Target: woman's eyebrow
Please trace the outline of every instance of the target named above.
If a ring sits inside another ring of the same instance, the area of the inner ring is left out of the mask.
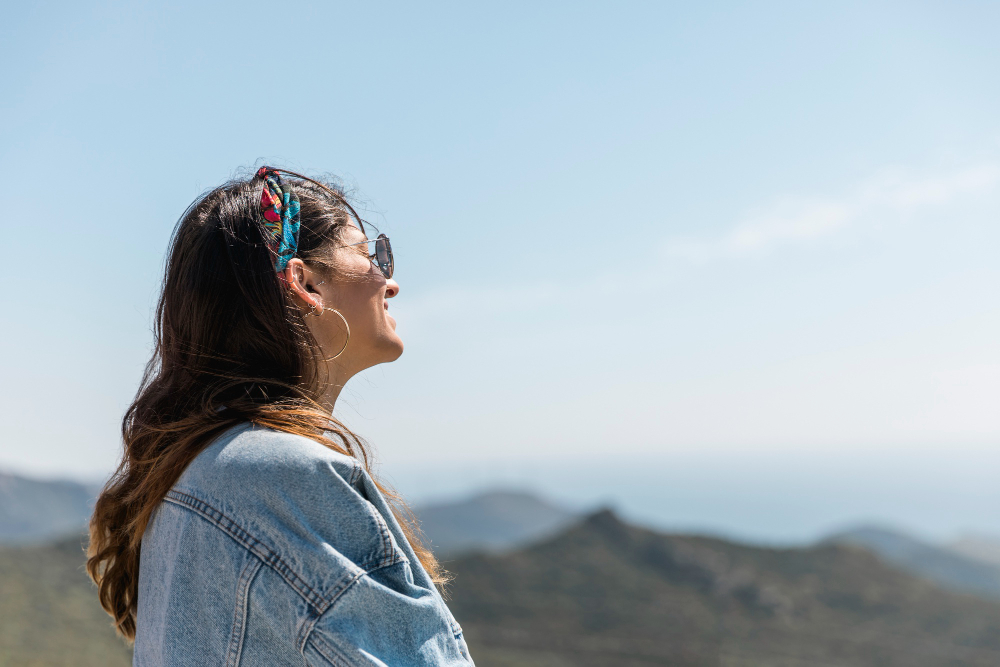
[[[362,242],[368,239],[363,232],[357,227],[352,225],[347,225],[344,237],[345,244],[350,244],[356,242]]]

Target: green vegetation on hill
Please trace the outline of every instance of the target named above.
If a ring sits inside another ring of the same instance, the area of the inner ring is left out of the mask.
[[[994,666],[1000,664],[1000,604],[941,590],[930,583],[893,569],[865,550],[832,544],[809,549],[770,549],[742,546],[715,539],[665,535],[625,525],[609,512],[601,512],[555,538],[511,554],[469,556],[445,565],[457,576],[452,587],[452,609],[464,628],[479,667],[634,666],[647,665],[751,667],[851,667]]]
[[[81,538],[77,537],[47,545],[0,548],[0,665],[12,667],[33,666],[111,667],[131,665],[131,649],[115,635],[110,619],[97,602],[96,588],[85,573]]]
[[[445,564],[456,575],[450,605],[462,624],[479,667],[585,667],[669,665],[679,667],[881,667],[993,666],[1000,664],[1000,603],[947,591],[886,564],[867,549],[830,543],[808,549],[770,549],[745,546],[711,538],[667,535],[626,525],[610,512],[600,512],[541,543],[502,555],[470,555]],[[114,633],[84,572],[80,537],[44,546],[0,547],[0,666],[38,665],[109,666],[130,664],[130,650]]]

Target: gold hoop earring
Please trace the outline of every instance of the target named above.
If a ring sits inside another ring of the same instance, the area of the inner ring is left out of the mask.
[[[341,350],[335,356],[324,359],[324,361],[330,361],[339,357],[345,351],[350,339],[350,329],[347,320],[339,310],[332,308],[323,308],[322,311],[330,311],[336,313],[344,323],[347,334],[347,338]]]

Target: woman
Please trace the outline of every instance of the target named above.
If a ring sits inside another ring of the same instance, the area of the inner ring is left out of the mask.
[[[97,502],[91,525],[88,571],[98,585],[100,601],[124,636],[135,641],[135,665],[472,665],[462,633],[437,589],[445,577],[432,554],[420,544],[404,504],[371,476],[363,442],[330,415],[346,380],[367,367],[397,359],[404,350],[386,301],[399,293],[388,238],[368,239],[364,224],[337,188],[290,172],[263,166],[252,178],[228,183],[197,200],[183,216],[174,233],[156,319],[156,347],[140,390],[123,421],[124,459]]]

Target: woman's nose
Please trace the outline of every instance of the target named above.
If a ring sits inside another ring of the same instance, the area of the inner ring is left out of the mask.
[[[386,279],[387,289],[385,294],[385,298],[391,298],[398,295],[400,288],[398,284],[395,280],[391,279]]]

